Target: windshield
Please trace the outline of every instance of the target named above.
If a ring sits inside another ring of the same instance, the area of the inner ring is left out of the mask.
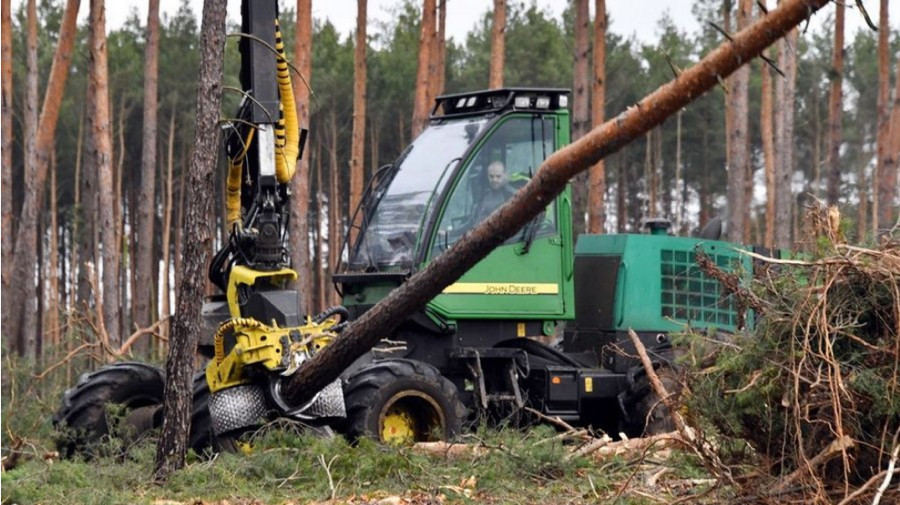
[[[372,215],[368,216],[363,235],[357,243],[349,262],[350,269],[380,269],[386,267],[411,267],[420,234],[424,228],[424,217],[429,214],[453,169],[488,120],[482,117],[452,121],[431,125],[421,134],[401,157],[392,174],[388,175],[385,187],[377,188],[373,196],[377,204]]]

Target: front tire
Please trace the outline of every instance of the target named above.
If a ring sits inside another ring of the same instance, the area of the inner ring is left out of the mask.
[[[352,440],[362,437],[370,437],[385,443],[407,443],[453,439],[459,432],[467,411],[460,400],[457,388],[435,368],[425,363],[403,359],[384,359],[363,368],[349,378],[344,388],[347,417],[343,432]]]

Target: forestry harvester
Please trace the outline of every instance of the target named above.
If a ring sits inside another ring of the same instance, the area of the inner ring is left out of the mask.
[[[371,436],[384,441],[407,442],[450,438],[476,422],[537,412],[566,422],[632,436],[668,428],[667,416],[650,387],[626,333],[633,328],[671,386],[672,349],[669,336],[688,327],[711,332],[736,332],[743,318],[735,300],[697,266],[696,256],[703,251],[723,270],[749,273],[753,266],[738,246],[718,240],[719,230],[709,229],[696,238],[669,236],[666,221],[650,221],[647,234],[583,235],[573,236],[571,187],[547,205],[545,211],[425,305],[372,350],[360,349],[357,361],[304,405],[291,405],[281,392],[286,381],[322,348],[338,340],[343,329],[483,221],[491,191],[511,193],[533,176],[546,157],[570,142],[569,91],[560,89],[499,89],[437,97],[427,128],[394,162],[376,171],[350,224],[341,266],[333,279],[343,304],[311,317],[302,312],[298,293],[286,286],[299,275],[288,266],[289,182],[307,134],[299,128],[289,74],[277,26],[275,1],[244,1],[242,30],[278,49],[277,59],[266,45],[245,37],[241,43],[241,82],[248,95],[224,136],[228,156],[227,217],[232,234],[210,264],[209,278],[224,292],[203,304],[204,329],[198,351],[209,359],[204,372],[196,375],[190,445],[196,450],[234,448],[239,437],[273,417],[290,418],[323,429],[333,428],[349,437]],[[107,404],[123,404],[128,410],[126,422],[141,431],[161,425],[164,372],[146,363],[119,363],[87,374],[67,393],[53,421],[68,434],[61,445],[67,455],[108,433]],[[306,247],[303,237],[293,246]]]

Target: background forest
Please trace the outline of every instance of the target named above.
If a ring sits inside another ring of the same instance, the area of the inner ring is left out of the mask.
[[[39,292],[33,337],[3,338],[4,350],[50,362],[76,348],[83,332],[97,331],[96,299],[101,273],[86,265],[104,263],[101,277],[116,279],[119,312],[110,331],[121,339],[146,324],[136,324],[135,305],[144,299],[155,319],[172,312],[172,286],[178,286],[184,201],[184,175],[191,145],[199,43],[199,16],[185,1],[174,15],[162,17],[159,28],[157,162],[154,200],[153,269],[149,286],[137,281],[134,260],[141,186],[145,21],[134,17],[108,33],[108,76],[112,158],[112,205],[116,255],[110,267],[100,260],[100,195],[88,118],[89,26],[79,26],[62,101],[43,208],[39,214],[37,269]],[[728,203],[725,86],[705,95],[644,138],[606,159],[605,232],[639,232],[641,220],[660,215],[674,221],[678,233],[694,233],[715,216],[723,216]],[[312,36],[310,135],[305,156],[309,164],[309,313],[337,301],[329,281],[350,212],[350,170],[354,85],[354,34],[338,32],[329,21],[315,19]],[[364,170],[367,178],[378,166],[392,161],[411,140],[422,3],[398,0],[391,21],[368,26]],[[838,200],[847,222],[847,234],[859,241],[872,236],[873,230],[894,224],[873,222],[879,77],[878,32],[863,28],[844,43]],[[610,12],[606,44],[605,112],[609,118],[628,107],[722,42],[721,27],[734,26],[732,2],[697,0],[692,10],[702,29],[686,34],[665,15],[659,21],[652,44],[616,34],[616,12]],[[834,78],[833,30],[803,31],[797,41],[795,101],[774,108],[794,110],[793,154],[789,162],[791,210],[787,231],[791,242],[800,235],[797,227],[805,204],[813,198],[825,198],[829,144],[829,91]],[[574,6],[570,5],[559,20],[528,2],[510,2],[506,12],[504,86],[573,87],[573,55],[577,55]],[[12,180],[2,188],[14,232],[29,180],[25,166],[27,101],[26,5],[12,11],[12,136]],[[746,243],[772,244],[766,209],[765,157],[760,125],[764,62],[755,59],[749,68],[749,154],[752,182],[743,190],[753,196],[743,237]],[[447,39],[443,61],[443,93],[488,88],[493,14],[488,10],[463,40]],[[63,1],[41,0],[36,3],[38,97],[43,95],[64,13]],[[220,155],[216,198],[217,248],[224,235],[224,161]],[[237,39],[229,39],[226,50],[225,86],[239,87]],[[292,6],[282,5],[281,24],[289,56],[293,57],[296,13]],[[161,352],[166,335],[163,324],[152,339],[139,339],[137,350]],[[888,34],[890,73],[895,75],[900,39],[896,28]],[[226,91],[222,117],[227,119],[237,106],[239,94]],[[7,247],[16,233],[4,236],[4,292],[9,281]],[[835,16],[833,7],[819,16]],[[448,9],[465,7],[447,1]]]

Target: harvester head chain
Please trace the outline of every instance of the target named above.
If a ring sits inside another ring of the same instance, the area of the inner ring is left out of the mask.
[[[248,384],[228,388],[212,393],[209,402],[209,407],[213,430],[216,436],[259,424],[260,419],[264,418],[267,412],[265,393],[262,387],[254,384]]]

